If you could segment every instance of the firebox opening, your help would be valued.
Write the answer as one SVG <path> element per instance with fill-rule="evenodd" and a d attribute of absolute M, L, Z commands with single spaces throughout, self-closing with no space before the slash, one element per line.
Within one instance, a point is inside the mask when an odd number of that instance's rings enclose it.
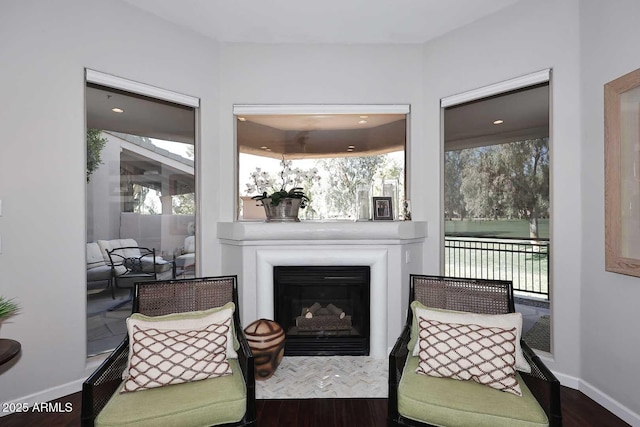
<path fill-rule="evenodd" d="M 291 356 L 314 355 L 320 356 L 337 355 L 369 355 L 370 325 L 370 266 L 275 266 L 274 271 L 274 306 L 275 321 L 281 325 L 286 333 L 285 355 Z"/>

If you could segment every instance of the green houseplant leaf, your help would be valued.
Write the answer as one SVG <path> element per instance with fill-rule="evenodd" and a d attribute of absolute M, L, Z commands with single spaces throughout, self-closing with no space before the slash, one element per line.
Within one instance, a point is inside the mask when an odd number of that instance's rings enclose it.
<path fill-rule="evenodd" d="M 19 304 L 12 299 L 7 299 L 1 296 L 0 297 L 0 321 L 17 314 L 20 308 Z"/>

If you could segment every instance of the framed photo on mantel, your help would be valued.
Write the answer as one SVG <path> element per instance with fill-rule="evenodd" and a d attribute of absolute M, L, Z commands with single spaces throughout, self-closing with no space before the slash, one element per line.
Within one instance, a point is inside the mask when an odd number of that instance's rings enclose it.
<path fill-rule="evenodd" d="M 393 220 L 392 197 L 373 197 L 373 220 Z"/>
<path fill-rule="evenodd" d="M 605 270 L 640 277 L 640 68 L 605 84 L 604 89 L 605 183 Z"/>

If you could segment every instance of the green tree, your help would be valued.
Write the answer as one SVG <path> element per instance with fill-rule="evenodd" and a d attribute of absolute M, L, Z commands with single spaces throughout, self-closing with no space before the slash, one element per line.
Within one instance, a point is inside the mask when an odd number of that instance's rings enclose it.
<path fill-rule="evenodd" d="M 86 160 L 86 178 L 89 183 L 91 174 L 102 164 L 101 153 L 107 141 L 107 139 L 102 136 L 102 131 L 98 129 L 91 129 L 87 129 L 86 144 L 87 159 Z"/>
<path fill-rule="evenodd" d="M 509 206 L 511 215 L 529 220 L 530 237 L 538 238 L 538 220 L 540 216 L 548 214 L 549 204 L 549 161 L 548 138 L 529 140 L 508 144 L 508 148 L 499 151 L 501 162 L 505 165 L 508 172 L 510 185 L 508 189 Z"/>
<path fill-rule="evenodd" d="M 467 211 L 475 218 L 515 218 L 528 219 L 530 226 L 530 237 L 538 238 L 538 219 L 549 212 L 549 170 L 548 137 L 465 150 L 467 157 L 460 168 L 462 172 L 461 189 Z"/>
<path fill-rule="evenodd" d="M 509 183 L 505 179 L 505 172 L 500 163 L 498 155 L 498 146 L 489 146 L 468 151 L 468 157 L 462 172 L 461 192 L 464 196 L 465 206 L 468 212 L 475 218 L 491 218 L 495 219 L 504 217 L 506 198 L 505 188 Z"/>
<path fill-rule="evenodd" d="M 461 188 L 462 184 L 463 168 L 468 154 L 468 150 L 458 150 L 454 151 L 449 151 L 445 153 L 444 173 L 444 211 L 445 219 L 450 219 L 457 216 L 461 219 L 465 218 L 467 213 L 465 203 L 464 196 Z"/>
<path fill-rule="evenodd" d="M 325 196 L 325 202 L 329 209 L 329 212 L 351 212 L 355 214 L 356 192 L 357 188 L 363 185 L 370 186 L 377 172 L 384 165 L 386 158 L 382 155 L 362 157 L 347 157 L 324 159 L 319 161 L 324 169 L 332 172 L 329 176 L 329 180 L 327 190 Z"/>
<path fill-rule="evenodd" d="M 195 214 L 195 193 L 186 193 L 184 194 L 180 194 L 172 197 L 172 209 L 174 214 L 183 215 L 191 215 Z"/>

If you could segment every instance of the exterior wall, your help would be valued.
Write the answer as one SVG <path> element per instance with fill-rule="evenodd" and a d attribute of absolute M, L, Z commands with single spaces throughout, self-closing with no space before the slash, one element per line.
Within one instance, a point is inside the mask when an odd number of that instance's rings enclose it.
<path fill-rule="evenodd" d="M 107 141 L 101 153 L 102 162 L 92 174 L 86 190 L 87 234 L 87 242 L 95 241 L 101 239 L 107 240 L 119 238 L 121 201 L 118 193 L 114 198 L 112 189 L 120 187 L 120 140 L 111 134 L 103 133 L 104 137 Z"/>

